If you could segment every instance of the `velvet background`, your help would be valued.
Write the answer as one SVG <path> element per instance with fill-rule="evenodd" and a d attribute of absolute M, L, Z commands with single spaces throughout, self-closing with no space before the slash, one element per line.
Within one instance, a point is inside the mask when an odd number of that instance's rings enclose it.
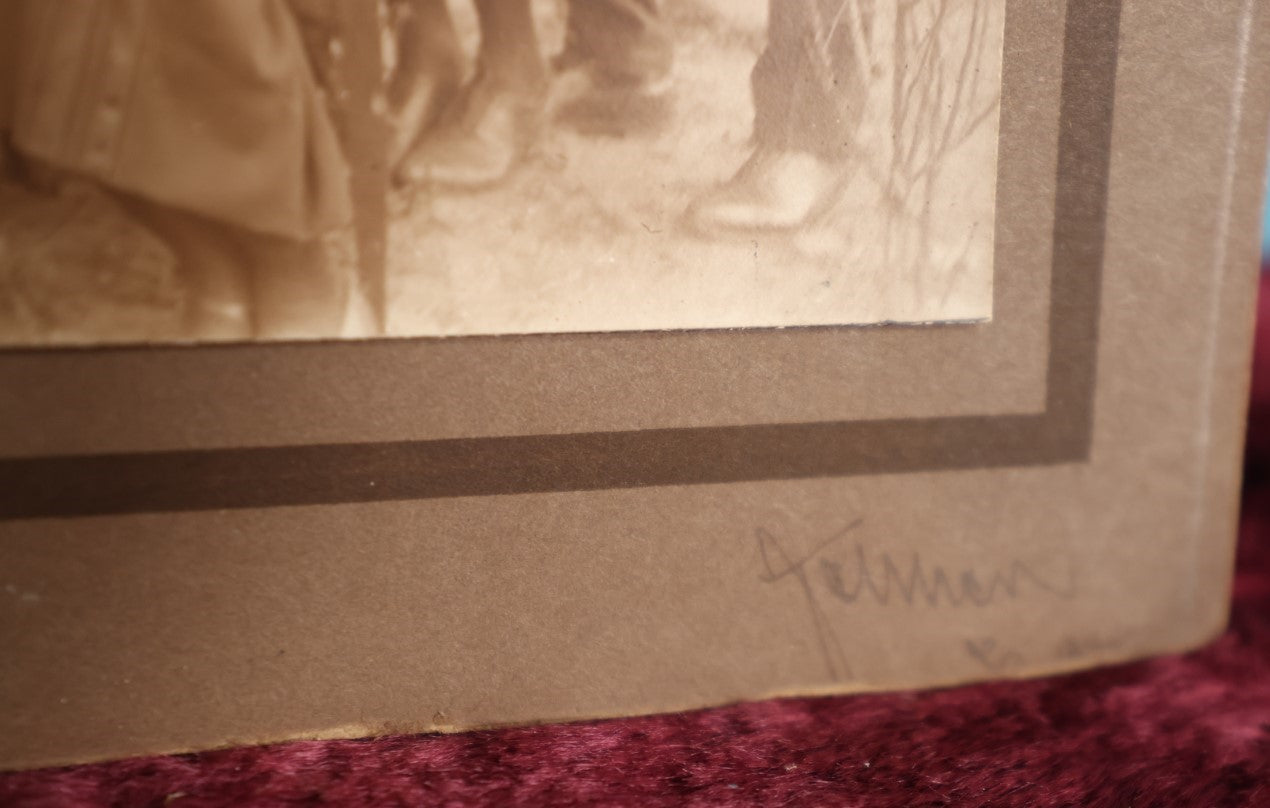
<path fill-rule="evenodd" d="M 492 804 L 599 805 L 1140 806 L 1270 805 L 1270 286 L 1263 275 L 1242 521 L 1231 624 L 1223 637 L 1198 652 L 1040 680 L 991 684 L 933 692 L 772 701 L 677 715 L 437 736 L 391 737 L 360 741 L 306 742 L 0 775 L 0 806 L 223 806 Z"/>

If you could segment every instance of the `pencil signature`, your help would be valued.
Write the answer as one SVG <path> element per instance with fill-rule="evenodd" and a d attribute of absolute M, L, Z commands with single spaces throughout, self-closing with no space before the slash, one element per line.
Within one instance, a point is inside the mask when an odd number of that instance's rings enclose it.
<path fill-rule="evenodd" d="M 941 565 L 926 566 L 920 553 L 913 553 L 905 571 L 890 553 L 882 551 L 871 564 L 863 544 L 854 545 L 854 562 L 850 565 L 826 558 L 820 558 L 819 565 L 827 589 L 834 598 L 850 606 L 867 597 L 884 606 L 901 602 L 909 607 L 922 603 L 932 607 L 970 605 L 984 607 L 1000 600 L 1013 600 L 1019 597 L 1024 584 L 1062 598 L 1070 598 L 1073 594 L 1071 580 L 1060 585 L 1043 578 L 1021 559 L 1011 559 L 1005 570 L 994 571 L 984 579 L 975 569 L 965 568 L 950 573 Z M 855 571 L 851 577 L 843 572 L 848 569 Z"/>
<path fill-rule="evenodd" d="M 863 520 L 858 518 L 847 526 L 815 546 L 809 553 L 792 559 L 786 551 L 782 542 L 764 528 L 760 528 L 755 532 L 766 573 L 759 577 L 763 582 L 772 584 L 792 576 L 799 584 L 805 596 L 818 642 L 831 678 L 837 680 L 851 676 L 851 670 L 844 651 L 818 598 L 808 573 L 808 565 L 832 545 L 846 538 L 863 524 Z"/>
<path fill-rule="evenodd" d="M 952 568 L 925 560 L 918 551 L 909 555 L 902 564 L 891 551 L 870 552 L 862 541 L 852 542 L 844 556 L 843 545 L 863 527 L 863 520 L 859 517 L 803 553 L 792 556 L 786 543 L 764 527 L 755 531 L 763 566 L 760 580 L 771 585 L 783 580 L 795 580 L 804 595 L 816 638 L 830 677 L 836 680 L 852 676 L 850 665 L 826 607 L 834 604 L 852 607 L 867 601 L 880 606 L 927 607 L 937 609 L 968 607 L 980 608 L 1037 594 L 1070 600 L 1075 594 L 1074 574 L 1070 571 L 1062 582 L 1041 574 L 1025 560 L 1010 557 L 1003 568 L 985 573 L 968 566 Z"/>

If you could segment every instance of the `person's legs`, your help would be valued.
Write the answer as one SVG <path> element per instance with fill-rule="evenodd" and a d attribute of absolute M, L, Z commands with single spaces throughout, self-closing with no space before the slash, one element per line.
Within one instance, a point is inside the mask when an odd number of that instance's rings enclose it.
<path fill-rule="evenodd" d="M 185 338 L 203 340 L 242 340 L 253 336 L 250 309 L 251 292 L 248 273 L 238 239 L 234 238 L 234 228 L 203 217 L 149 201 L 128 193 L 113 193 L 112 197 L 119 201 L 125 211 L 164 242 L 173 252 L 184 293 L 184 309 L 182 317 Z"/>
<path fill-rule="evenodd" d="M 126 211 L 173 249 L 185 294 L 184 337 L 199 340 L 226 340 L 331 337 L 340 335 L 354 283 L 352 268 L 335 265 L 320 240 L 299 240 L 259 233 L 145 200 L 132 194 L 114 193 Z"/>
<path fill-rule="evenodd" d="M 814 153 L 828 160 L 841 159 L 857 127 L 868 80 L 855 65 L 854 44 L 846 21 L 836 20 L 841 0 L 808 0 L 796 3 L 769 0 L 769 25 L 768 44 L 752 72 L 751 81 L 755 112 L 753 138 L 757 147 Z"/>
<path fill-rule="evenodd" d="M 561 123 L 587 133 L 619 136 L 660 126 L 669 118 L 673 104 L 670 87 L 674 58 L 673 40 L 662 10 L 662 0 L 570 0 L 568 7 L 567 32 L 564 50 L 554 60 L 557 72 L 581 72 L 585 80 L 561 105 L 555 118 Z"/>
<path fill-rule="evenodd" d="M 395 58 L 394 70 L 387 83 L 386 93 L 393 126 L 393 135 L 389 149 L 389 164 L 397 167 L 413 143 L 435 123 L 444 107 L 452 101 L 459 88 L 463 70 L 462 52 L 446 0 L 395 0 L 389 5 Z"/>
<path fill-rule="evenodd" d="M 663 80 L 671 71 L 674 56 L 673 44 L 668 26 L 663 16 L 661 0 L 570 0 L 568 7 L 567 29 L 565 47 L 557 61 L 557 67 L 566 68 L 583 62 L 614 82 L 654 84 Z"/>
<path fill-rule="evenodd" d="M 11 172 L 12 157 L 10 153 L 10 131 L 12 127 L 14 98 L 16 90 L 17 52 L 17 43 L 20 21 L 18 17 L 19 5 L 11 2 L 0 2 L 0 179 Z"/>
<path fill-rule="evenodd" d="M 398 172 L 398 181 L 468 189 L 487 187 L 504 178 L 528 150 L 538 133 L 547 96 L 548 76 L 535 28 L 530 0 L 475 0 L 481 35 L 476 74 L 433 131 L 426 134 L 404 159 Z"/>
<path fill-rule="evenodd" d="M 301 241 L 252 233 L 241 233 L 240 247 L 250 274 L 252 328 L 254 337 L 268 339 L 333 337 L 341 334 L 354 282 L 350 268 L 339 267 L 330 258 L 323 244 L 317 240 Z"/>
<path fill-rule="evenodd" d="M 753 153 L 732 179 L 698 199 L 688 213 L 691 221 L 702 230 L 755 229 L 793 229 L 816 217 L 835 201 L 849 170 L 849 150 L 865 99 L 867 77 L 855 69 L 850 33 L 844 24 L 831 25 L 837 1 L 811 0 L 796 3 L 769 0 L 769 42 L 751 74 L 754 105 Z"/>
<path fill-rule="evenodd" d="M 481 39 L 477 76 L 435 130 L 424 137 L 401 164 L 397 181 L 467 189 L 486 187 L 500 181 L 524 156 L 540 132 L 549 81 L 547 66 L 541 55 L 530 0 L 475 0 L 480 23 Z M 556 121 L 591 134 L 621 135 L 658 126 L 668 118 L 673 104 L 668 84 L 673 64 L 673 42 L 662 11 L 662 0 L 573 0 L 568 4 L 566 46 L 553 62 L 557 72 L 580 75 L 581 81 L 567 83 Z"/>
<path fill-rule="evenodd" d="M 478 72 L 499 87 L 510 92 L 541 97 L 547 85 L 547 68 L 540 51 L 530 0 L 474 0 L 480 24 L 481 42 L 478 58 Z"/>

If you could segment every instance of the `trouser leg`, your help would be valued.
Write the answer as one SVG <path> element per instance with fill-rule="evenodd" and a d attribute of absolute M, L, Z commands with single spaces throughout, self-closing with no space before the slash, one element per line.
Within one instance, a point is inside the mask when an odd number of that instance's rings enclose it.
<path fill-rule="evenodd" d="M 459 71 L 462 59 L 462 51 L 447 0 L 394 0 L 393 6 L 395 22 L 396 76 L 422 76 L 435 78 L 439 74 L 448 81 Z"/>
<path fill-rule="evenodd" d="M 826 158 L 838 158 L 856 131 L 865 97 L 867 79 L 855 67 L 854 45 L 842 11 L 847 0 L 769 0 L 769 25 L 768 42 L 752 73 L 752 88 L 755 108 L 754 139 L 759 147 L 811 152 Z"/>
<path fill-rule="evenodd" d="M 328 256 L 325 246 L 318 240 L 302 241 L 260 234 L 242 234 L 242 247 L 250 273 L 253 331 L 257 338 L 298 338 L 331 337 L 340 335 L 353 287 L 353 278 L 350 268 L 340 267 Z"/>
<path fill-rule="evenodd" d="M 481 37 L 480 61 L 483 70 L 495 74 L 491 77 L 508 86 L 528 85 L 535 88 L 546 83 L 546 65 L 541 53 L 530 0 L 476 0 L 475 4 L 479 17 Z"/>
<path fill-rule="evenodd" d="M 639 82 L 657 81 L 669 74 L 673 64 L 673 40 L 664 16 L 662 0 L 571 0 L 568 6 L 567 47 L 578 57 L 590 62 L 613 78 Z"/>
<path fill-rule="evenodd" d="M 794 230 L 808 223 L 829 209 L 839 197 L 850 163 L 845 160 L 862 112 L 868 77 L 855 68 L 854 40 L 845 13 L 851 0 L 769 0 L 769 40 L 751 75 L 754 100 L 754 151 L 732 179 L 698 199 L 689 211 L 690 221 L 704 232 L 744 230 Z"/>
<path fill-rule="evenodd" d="M 11 132 L 13 132 L 14 100 L 18 90 L 18 36 L 22 21 L 19 17 L 20 5 L 7 0 L 0 0 L 0 180 L 16 172 L 14 156 L 11 150 Z"/>
<path fill-rule="evenodd" d="M 331 259 L 320 239 L 300 240 L 256 232 L 123 193 L 115 194 L 129 213 L 168 244 L 175 256 L 186 293 L 185 319 L 188 337 L 201 339 L 338 337 L 342 328 L 354 282 L 352 267 L 339 266 Z"/>
<path fill-rule="evenodd" d="M 245 339 L 252 337 L 250 273 L 235 228 L 198 215 L 155 203 L 132 194 L 114 191 L 113 196 L 128 214 L 160 239 L 172 250 L 184 293 L 182 319 L 186 338 L 214 340 Z"/>
<path fill-rule="evenodd" d="M 438 125 L 425 134 L 402 162 L 397 176 L 402 183 L 426 183 L 433 186 L 472 189 L 490 186 L 501 180 L 522 160 L 537 137 L 548 93 L 548 72 L 535 31 L 531 0 L 475 0 L 481 39 L 477 72 L 456 101 L 444 113 Z"/>
<path fill-rule="evenodd" d="M 446 0 L 393 0 L 394 20 L 395 67 L 386 87 L 388 106 L 393 127 L 389 145 L 389 164 L 395 167 L 415 140 L 434 123 L 441 111 L 457 91 L 463 71 L 462 51 Z"/>
<path fill-rule="evenodd" d="M 20 20 L 17 13 L 20 7 L 14 2 L 0 2 L 0 138 L 4 137 L 12 126 L 14 97 L 16 90 L 17 51 Z"/>

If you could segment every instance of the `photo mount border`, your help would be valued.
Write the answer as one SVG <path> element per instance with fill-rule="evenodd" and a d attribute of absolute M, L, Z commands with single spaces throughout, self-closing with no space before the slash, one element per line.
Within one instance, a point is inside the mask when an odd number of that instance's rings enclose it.
<path fill-rule="evenodd" d="M 539 435 L 171 451 L 0 459 L 0 520 L 216 510 L 730 483 L 1087 462 L 1091 450 L 1102 278 L 1121 9 L 1121 0 L 1069 0 L 1064 25 L 1057 175 L 1050 290 L 1045 410 L 1037 414 L 814 422 Z"/>

